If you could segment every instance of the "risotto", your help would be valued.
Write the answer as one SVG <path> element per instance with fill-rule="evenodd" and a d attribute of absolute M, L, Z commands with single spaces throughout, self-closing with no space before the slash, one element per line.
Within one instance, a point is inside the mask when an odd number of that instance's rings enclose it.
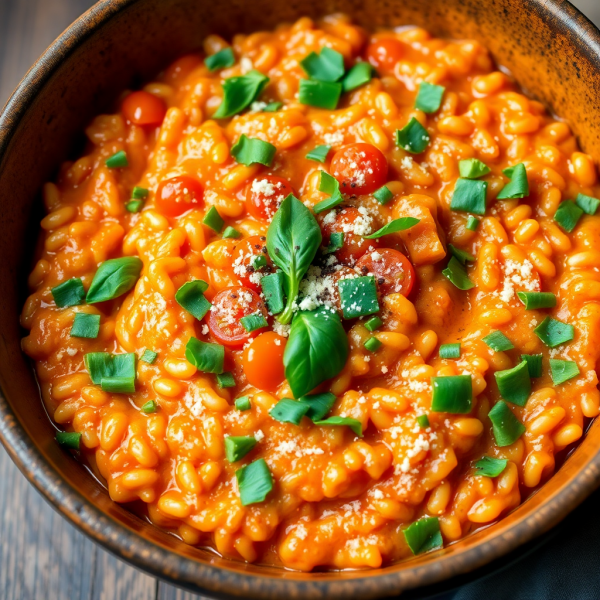
<path fill-rule="evenodd" d="M 123 94 L 114 113 L 96 117 L 86 129 L 87 147 L 82 157 L 63 164 L 54 183 L 46 183 L 39 258 L 29 278 L 30 294 L 22 311 L 23 349 L 34 361 L 45 406 L 60 429 L 56 441 L 79 456 L 106 484 L 109 495 L 188 543 L 235 559 L 301 570 L 374 568 L 448 545 L 505 515 L 552 475 L 557 464 L 600 410 L 596 371 L 600 317 L 600 190 L 592 158 L 580 151 L 568 125 L 522 94 L 509 75 L 496 69 L 486 49 L 476 42 L 439 40 L 417 27 L 368 33 L 339 14 L 314 22 L 306 18 L 272 31 L 235 36 L 231 44 L 214 34 L 204 40 L 204 53 L 183 56 L 143 89 Z"/>

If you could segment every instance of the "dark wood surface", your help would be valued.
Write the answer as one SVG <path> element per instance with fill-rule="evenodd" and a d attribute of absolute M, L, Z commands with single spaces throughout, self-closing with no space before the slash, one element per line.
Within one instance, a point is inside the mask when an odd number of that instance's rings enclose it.
<path fill-rule="evenodd" d="M 199 596 L 184 592 L 144 574 L 118 560 L 87 539 L 52 509 L 23 477 L 0 446 L 0 600 L 199 600 Z M 29 67 L 61 31 L 94 3 L 90 0 L 0 0 L 0 106 L 4 104 L 20 79 Z M 600 0 L 575 0 L 575 4 L 596 23 L 600 23 Z"/>

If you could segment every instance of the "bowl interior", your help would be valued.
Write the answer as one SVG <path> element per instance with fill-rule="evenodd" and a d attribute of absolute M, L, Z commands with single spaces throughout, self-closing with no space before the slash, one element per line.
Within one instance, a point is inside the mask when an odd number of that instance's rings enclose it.
<path fill-rule="evenodd" d="M 387 596 L 473 570 L 549 529 L 595 488 L 600 480 L 598 445 L 600 423 L 594 423 L 582 443 L 544 488 L 502 521 L 437 552 L 375 572 L 302 574 L 229 561 L 190 547 L 110 501 L 103 487 L 77 462 L 53 443 L 54 429 L 44 411 L 30 365 L 21 352 L 18 318 L 26 293 L 26 278 L 36 243 L 41 212 L 40 189 L 64 159 L 77 153 L 83 128 L 93 116 L 107 110 L 121 91 L 149 79 L 180 54 L 199 48 L 207 33 L 218 33 L 229 39 L 234 34 L 268 28 L 304 15 L 314 17 L 342 11 L 367 28 L 417 24 L 439 36 L 477 39 L 490 49 L 498 63 L 510 69 L 523 87 L 571 125 L 586 152 L 600 156 L 600 36 L 597 30 L 568 3 L 519 0 L 290 0 L 286 2 L 223 0 L 219 3 L 195 0 L 108 0 L 101 2 L 65 32 L 27 76 L 0 118 L 0 254 L 4 258 L 0 278 L 3 300 L 0 306 L 0 435 L 18 466 L 55 506 L 93 538 L 140 567 L 211 595 L 234 595 L 275 598 L 287 593 L 301 598 L 343 594 L 358 598 Z"/>

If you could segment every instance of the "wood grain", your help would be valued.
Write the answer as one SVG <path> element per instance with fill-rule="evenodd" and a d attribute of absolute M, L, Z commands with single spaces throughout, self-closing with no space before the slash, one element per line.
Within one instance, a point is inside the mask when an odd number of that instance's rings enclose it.
<path fill-rule="evenodd" d="M 198 600 L 200 596 L 188 593 L 143 574 L 110 555 L 86 538 L 53 510 L 29 484 L 12 463 L 0 446 L 0 600 Z M 89 0 L 0 0 L 0 105 L 4 104 L 22 76 L 41 53 L 65 27 L 94 3 Z M 600 2 L 596 0 L 572 0 L 575 4 L 596 23 L 600 23 Z"/>

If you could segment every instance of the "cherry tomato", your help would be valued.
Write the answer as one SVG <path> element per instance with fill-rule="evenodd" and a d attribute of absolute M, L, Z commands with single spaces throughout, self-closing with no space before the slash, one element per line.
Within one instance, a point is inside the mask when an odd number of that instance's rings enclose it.
<path fill-rule="evenodd" d="M 267 318 L 268 313 L 265 306 L 259 295 L 252 290 L 242 286 L 235 286 L 223 290 L 216 295 L 212 301 L 213 308 L 209 311 L 208 325 L 212 335 L 218 342 L 230 347 L 241 347 L 250 339 L 259 334 L 261 330 L 247 332 L 240 322 L 241 317 L 260 312 Z"/>
<path fill-rule="evenodd" d="M 162 213 L 171 217 L 176 217 L 193 208 L 203 207 L 203 196 L 204 191 L 200 182 L 193 177 L 182 175 L 165 180 L 160 183 L 156 192 L 155 201 L 156 208 Z"/>
<path fill-rule="evenodd" d="M 413 267 L 407 257 L 397 250 L 388 248 L 383 248 L 363 255 L 357 262 L 356 267 L 364 275 L 370 274 L 374 275 L 377 281 L 379 292 L 383 295 L 394 293 L 400 293 L 405 296 L 409 295 L 413 287 L 415 279 L 415 272 Z"/>
<path fill-rule="evenodd" d="M 261 291 L 260 280 L 262 276 L 273 272 L 273 265 L 271 260 L 267 253 L 266 240 L 265 236 L 251 236 L 237 243 L 233 255 L 233 271 L 241 283 L 245 286 L 256 291 Z M 256 260 L 264 264 L 256 266 Z"/>
<path fill-rule="evenodd" d="M 340 182 L 340 189 L 343 193 L 356 195 L 373 193 L 384 185 L 387 180 L 388 165 L 385 157 L 381 151 L 371 144 L 365 143 L 356 143 L 344 147 L 335 153 L 331 162 L 331 174 Z"/>
<path fill-rule="evenodd" d="M 358 259 L 370 249 L 375 249 L 379 247 L 378 241 L 374 239 L 367 239 L 353 232 L 357 225 L 361 225 L 365 226 L 369 223 L 371 218 L 367 215 L 362 214 L 356 207 L 347 207 L 337 211 L 333 220 L 328 214 L 321 222 L 321 227 L 323 234 L 323 246 L 328 246 L 331 233 L 338 232 L 344 232 L 344 240 L 343 247 L 334 253 L 339 262 L 350 265 L 354 265 Z M 371 229 L 368 233 L 377 229 L 376 224 L 372 223 Z"/>
<path fill-rule="evenodd" d="M 405 55 L 405 47 L 402 42 L 393 38 L 384 38 L 372 43 L 367 47 L 366 54 L 368 62 L 372 64 L 375 68 L 392 71 L 396 65 Z"/>
<path fill-rule="evenodd" d="M 246 204 L 248 212 L 254 217 L 260 220 L 271 220 L 283 200 L 290 194 L 294 193 L 290 184 L 286 179 L 271 175 L 258 176 L 249 183 L 246 190 Z"/>
<path fill-rule="evenodd" d="M 249 384 L 259 389 L 267 391 L 275 391 L 285 378 L 283 361 L 286 339 L 272 331 L 263 333 L 254 339 L 244 350 L 243 361 L 243 369 Z"/>
<path fill-rule="evenodd" d="M 156 96 L 145 91 L 138 91 L 132 93 L 125 98 L 122 104 L 122 110 L 123 114 L 127 120 L 136 125 L 158 125 L 162 123 L 166 112 L 165 102 Z"/>

